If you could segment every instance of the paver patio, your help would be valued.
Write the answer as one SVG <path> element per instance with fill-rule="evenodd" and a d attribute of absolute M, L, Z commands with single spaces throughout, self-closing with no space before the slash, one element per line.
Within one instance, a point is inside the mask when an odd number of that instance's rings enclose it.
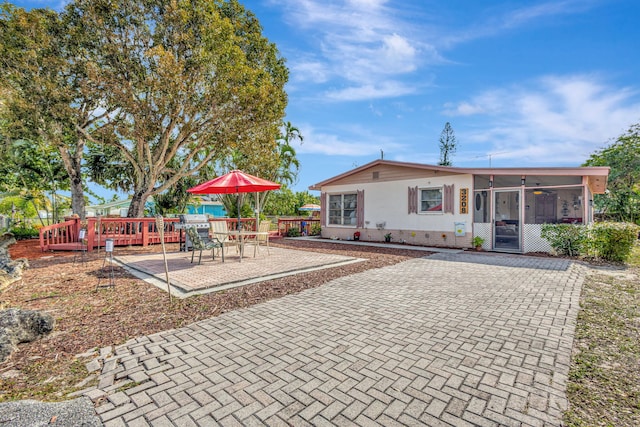
<path fill-rule="evenodd" d="M 198 253 L 195 254 L 194 263 L 191 262 L 192 252 L 167 252 L 167 261 L 172 292 L 175 296 L 186 297 L 201 293 L 212 292 L 311 270 L 333 267 L 362 260 L 347 256 L 271 247 L 269 251 L 262 247 L 254 258 L 252 248 L 243 258 L 241 263 L 235 249 L 226 252 L 224 264 L 218 255 L 213 261 L 210 251 L 203 251 L 201 264 L 198 264 Z M 162 253 L 150 252 L 148 253 L 115 256 L 115 260 L 133 274 L 161 288 L 166 290 L 166 279 L 164 262 Z"/>
<path fill-rule="evenodd" d="M 85 393 L 100 403 L 96 409 L 106 426 L 185 425 L 381 425 L 526 426 L 559 425 L 566 404 L 565 389 L 584 267 L 565 260 L 491 254 L 438 254 L 338 279 L 323 286 L 202 321 L 180 329 L 137 338 L 117 348 L 101 349 L 102 357 L 91 364 L 101 372 L 98 388 Z"/>

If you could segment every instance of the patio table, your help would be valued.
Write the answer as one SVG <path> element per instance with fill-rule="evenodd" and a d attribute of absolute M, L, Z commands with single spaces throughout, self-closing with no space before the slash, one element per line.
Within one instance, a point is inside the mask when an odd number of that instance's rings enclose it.
<path fill-rule="evenodd" d="M 244 251 L 244 245 L 246 240 L 251 237 L 260 236 L 268 236 L 269 234 L 268 232 L 250 231 L 243 231 L 231 230 L 226 232 L 216 231 L 212 234 L 230 237 L 238 240 L 240 248 L 240 261 L 241 263 Z"/>

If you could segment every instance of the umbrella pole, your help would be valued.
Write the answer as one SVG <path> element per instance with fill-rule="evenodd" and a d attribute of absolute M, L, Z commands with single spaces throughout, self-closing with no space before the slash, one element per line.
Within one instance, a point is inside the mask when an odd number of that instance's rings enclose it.
<path fill-rule="evenodd" d="M 242 201 L 242 197 L 241 193 L 237 193 L 237 231 L 240 231 L 241 229 L 241 211 Z"/>
<path fill-rule="evenodd" d="M 255 193 L 256 207 L 255 205 L 256 211 L 255 213 L 256 215 L 255 229 L 257 232 L 259 228 L 260 216 L 260 200 L 259 193 L 257 192 Z"/>
<path fill-rule="evenodd" d="M 237 223 L 238 239 L 240 247 L 240 263 L 242 260 L 244 249 L 244 236 L 241 235 L 242 230 L 241 219 L 242 193 L 237 193 L 238 195 L 238 199 L 237 204 L 238 202 L 237 211 L 238 219 Z"/>

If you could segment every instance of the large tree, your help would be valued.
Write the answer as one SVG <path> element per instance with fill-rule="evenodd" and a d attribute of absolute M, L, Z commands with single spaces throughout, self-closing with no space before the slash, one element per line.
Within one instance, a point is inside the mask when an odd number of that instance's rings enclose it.
<path fill-rule="evenodd" d="M 456 151 L 457 147 L 457 142 L 454 131 L 449 122 L 446 122 L 439 139 L 440 155 L 440 159 L 437 165 L 446 166 L 451 166 L 452 164 L 451 158 Z"/>
<path fill-rule="evenodd" d="M 9 144 L 18 139 L 43 142 L 57 149 L 69 179 L 73 212 L 83 216 L 85 204 L 81 171 L 83 155 L 86 142 L 85 135 L 108 112 L 104 107 L 100 108 L 100 95 L 97 87 L 88 75 L 82 59 L 86 50 L 85 41 L 75 33 L 68 30 L 60 16 L 52 10 L 35 9 L 28 12 L 6 3 L 0 6 L 0 71 L 3 75 L 0 85 L 3 99 L 2 118 L 4 122 L 3 131 Z"/>
<path fill-rule="evenodd" d="M 284 87 L 289 74 L 275 46 L 262 36 L 259 23 L 252 13 L 246 10 L 236 0 L 183 0 L 78 0 L 66 8 L 70 27 L 81 39 L 92 40 L 92 47 L 87 56 L 87 65 L 92 79 L 101 85 L 105 105 L 113 106 L 114 113 L 103 119 L 101 132 L 85 131 L 85 136 L 104 153 L 120 163 L 117 169 L 103 169 L 103 183 L 112 187 L 125 186 L 133 195 L 128 217 L 142 216 L 145 201 L 150 196 L 163 193 L 184 178 L 195 174 L 210 163 L 228 154 L 229 150 L 241 150 L 256 158 L 270 155 L 275 143 L 273 137 L 284 114 L 286 99 Z"/>
<path fill-rule="evenodd" d="M 609 166 L 611 170 L 608 180 L 607 193 L 602 195 L 595 195 L 595 206 L 612 220 L 634 222 L 640 224 L 640 124 L 633 124 L 627 132 L 619 136 L 613 143 L 591 155 L 583 166 Z"/>

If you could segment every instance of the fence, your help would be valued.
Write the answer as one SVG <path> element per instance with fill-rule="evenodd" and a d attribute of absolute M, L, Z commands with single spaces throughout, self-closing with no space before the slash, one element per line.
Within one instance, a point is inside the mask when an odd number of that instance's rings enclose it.
<path fill-rule="evenodd" d="M 289 230 L 294 229 L 298 231 L 302 235 L 311 235 L 315 224 L 318 228 L 320 224 L 320 219 L 302 218 L 278 218 L 278 231 L 279 235 L 283 236 L 287 236 L 289 234 Z"/>

